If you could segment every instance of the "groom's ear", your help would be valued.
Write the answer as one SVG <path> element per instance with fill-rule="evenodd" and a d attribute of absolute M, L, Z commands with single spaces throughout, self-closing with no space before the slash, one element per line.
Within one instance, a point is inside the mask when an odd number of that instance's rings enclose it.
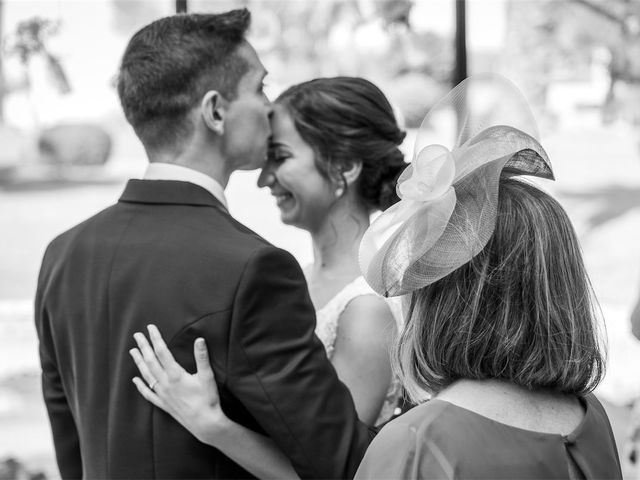
<path fill-rule="evenodd" d="M 204 96 L 201 102 L 201 113 L 204 121 L 208 128 L 218 135 L 224 135 L 224 126 L 226 111 L 226 102 L 223 96 L 218 92 L 214 90 L 209 90 Z"/>

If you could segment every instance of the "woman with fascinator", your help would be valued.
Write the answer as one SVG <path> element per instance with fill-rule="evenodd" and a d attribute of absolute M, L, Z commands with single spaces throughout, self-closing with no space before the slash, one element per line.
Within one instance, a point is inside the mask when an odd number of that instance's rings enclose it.
<path fill-rule="evenodd" d="M 399 200 L 395 188 L 398 177 L 407 165 L 399 148 L 405 134 L 399 127 L 390 103 L 376 86 L 363 78 L 337 77 L 317 79 L 293 86 L 281 94 L 275 102 L 272 121 L 273 139 L 270 157 L 259 178 L 259 186 L 268 187 L 275 198 L 283 223 L 304 229 L 310 233 L 314 250 L 314 263 L 305 269 L 310 295 L 317 312 L 317 334 L 340 379 L 351 392 L 360 421 L 371 426 L 381 425 L 393 417 L 401 391 L 397 378 L 392 375 L 389 354 L 391 344 L 397 334 L 401 316 L 399 302 L 381 297 L 363 280 L 358 261 L 358 247 L 374 211 L 383 210 Z M 196 358 L 204 375 L 189 375 L 170 357 L 157 330 L 150 328 L 150 336 L 160 362 L 143 336 L 136 335 L 141 350 L 134 350 L 133 354 L 144 378 L 154 387 L 153 391 L 138 378 L 136 384 L 145 398 L 171 414 L 199 439 L 221 450 L 257 477 L 296 477 L 288 461 L 267 439 L 230 421 L 221 409 L 205 346 L 196 346 Z M 170 383 L 164 370 L 178 372 Z M 333 420 L 318 418 L 317 422 L 329 422 Z"/>
<path fill-rule="evenodd" d="M 393 355 L 395 368 L 411 396 L 420 402 L 427 391 L 433 398 L 383 427 L 369 448 L 355 477 L 361 479 L 386 478 L 512 478 L 571 479 L 622 478 L 613 434 L 604 409 L 592 392 L 604 374 L 604 360 L 598 335 L 597 306 L 583 263 L 577 237 L 563 208 L 550 195 L 517 176 L 524 175 L 553 179 L 549 158 L 539 143 L 535 122 L 522 95 L 504 78 L 486 75 L 471 78 L 460 84 L 430 112 L 419 134 L 412 164 L 398 180 L 400 202 L 383 213 L 365 234 L 361 247 L 361 265 L 366 279 L 378 293 L 402 297 L 406 308 L 405 326 Z M 454 120 L 451 139 L 434 133 L 429 127 L 444 119 Z"/>

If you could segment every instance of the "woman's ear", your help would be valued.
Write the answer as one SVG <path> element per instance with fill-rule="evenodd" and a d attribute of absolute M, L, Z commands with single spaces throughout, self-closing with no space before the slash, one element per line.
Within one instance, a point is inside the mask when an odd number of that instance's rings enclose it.
<path fill-rule="evenodd" d="M 341 176 L 334 178 L 336 186 L 335 195 L 338 198 L 342 197 L 348 187 L 356 182 L 359 177 L 362 170 L 362 161 L 354 161 L 349 164 L 345 165 L 343 170 L 341 170 Z"/>
<path fill-rule="evenodd" d="M 362 171 L 362 161 L 354 161 L 349 164 L 345 166 L 345 168 L 342 172 L 343 177 L 347 184 L 347 185 L 351 185 L 356 182 L 360 175 Z"/>
<path fill-rule="evenodd" d="M 220 93 L 214 90 L 209 90 L 204 96 L 201 103 L 201 112 L 204 121 L 208 128 L 219 135 L 224 135 L 224 126 L 226 111 L 226 102 Z"/>

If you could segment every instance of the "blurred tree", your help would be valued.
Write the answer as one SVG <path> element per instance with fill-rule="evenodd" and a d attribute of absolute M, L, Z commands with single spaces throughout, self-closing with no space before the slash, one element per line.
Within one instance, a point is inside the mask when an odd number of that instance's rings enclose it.
<path fill-rule="evenodd" d="M 48 40 L 58 32 L 60 24 L 51 20 L 38 17 L 33 17 L 18 23 L 14 33 L 8 40 L 6 47 L 7 54 L 17 56 L 24 69 L 24 86 L 30 96 L 33 82 L 31 68 L 31 64 L 35 57 L 43 60 L 48 79 L 59 93 L 64 94 L 69 93 L 71 89 L 68 77 L 58 56 L 51 51 L 48 46 Z M 35 106 L 32 100 L 32 109 L 35 123 L 38 123 Z"/>
<path fill-rule="evenodd" d="M 11 50 L 18 55 L 22 63 L 27 67 L 33 56 L 40 55 L 45 59 L 47 65 L 50 78 L 60 93 L 69 93 L 71 89 L 70 83 L 58 56 L 53 54 L 48 47 L 47 44 L 50 37 L 58 33 L 60 25 L 60 23 L 38 17 L 35 17 L 19 23 L 16 30 L 14 44 Z"/>
<path fill-rule="evenodd" d="M 20 461 L 12 457 L 0 460 L 0 480 L 46 480 L 46 476 L 42 471 L 33 472 L 24 464 Z"/>
<path fill-rule="evenodd" d="M 261 0 L 188 0 L 189 12 L 215 12 L 246 6 L 252 11 L 252 25 L 250 37 L 261 55 L 272 55 L 286 64 L 292 83 L 309 77 L 338 74 L 358 74 L 380 76 L 390 76 L 413 71 L 441 71 L 440 65 L 451 59 L 446 55 L 437 54 L 436 58 L 430 60 L 430 55 L 422 53 L 425 48 L 431 52 L 432 34 L 428 38 L 414 31 L 411 24 L 411 13 L 416 0 L 325 0 L 319 1 Z"/>
<path fill-rule="evenodd" d="M 139 0 L 111 0 L 113 15 L 112 25 L 117 32 L 128 37 L 144 25 L 158 18 L 171 12 L 171 9 L 163 8 L 162 2 L 157 1 Z"/>
<path fill-rule="evenodd" d="M 508 8 L 508 29 L 506 45 L 507 63 L 515 74 L 531 86 L 531 91 L 538 101 L 542 102 L 548 85 L 552 78 L 579 79 L 589 76 L 595 51 L 604 48 L 610 53 L 611 91 L 618 78 L 640 82 L 640 3 L 636 0 L 541 0 L 534 2 L 509 1 Z"/>
<path fill-rule="evenodd" d="M 290 2 L 279 0 L 247 2 L 254 15 L 254 30 L 271 15 L 275 15 L 280 29 L 272 29 L 273 41 L 269 42 L 271 50 L 259 52 L 269 64 L 275 58 L 277 64 L 284 67 L 272 68 L 274 79 L 281 81 L 283 87 L 318 76 L 350 75 L 366 77 L 380 86 L 401 111 L 408 127 L 419 125 L 426 111 L 441 94 L 444 86 L 450 83 L 455 53 L 452 38 L 444 38 L 432 32 L 418 32 L 413 28 L 411 15 L 415 2 L 410 0 L 327 0 L 315 2 Z"/>
<path fill-rule="evenodd" d="M 612 62 L 611 73 L 615 80 L 619 79 L 631 82 L 640 82 L 640 2 L 629 0 L 609 0 L 605 3 L 601 1 L 589 0 L 571 0 L 576 4 L 581 6 L 612 25 L 615 32 L 607 42 L 612 54 Z"/>
<path fill-rule="evenodd" d="M 403 25 L 410 28 L 410 16 L 414 3 L 412 0 L 385 0 L 383 1 L 378 1 L 378 10 L 380 15 L 387 25 Z"/>

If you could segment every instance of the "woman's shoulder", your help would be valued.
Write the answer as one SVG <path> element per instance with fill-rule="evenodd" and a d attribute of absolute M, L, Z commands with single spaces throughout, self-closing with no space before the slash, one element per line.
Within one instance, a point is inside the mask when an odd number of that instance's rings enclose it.
<path fill-rule="evenodd" d="M 349 332 L 353 333 L 365 331 L 373 331 L 388 334 L 388 331 L 395 331 L 396 323 L 392 312 L 386 303 L 383 298 L 374 293 L 364 293 L 353 296 L 342 311 L 339 320 L 339 327 L 343 332 Z"/>
<path fill-rule="evenodd" d="M 397 332 L 399 323 L 395 313 L 386 302 L 384 298 L 378 295 L 366 282 L 363 277 L 359 277 L 347 284 L 317 312 L 317 332 L 325 344 L 330 346 L 331 354 L 337 337 L 353 339 L 362 346 L 372 342 L 379 343 L 384 339 L 391 340 Z"/>
<path fill-rule="evenodd" d="M 390 422 L 381 429 L 376 439 L 404 442 L 408 441 L 408 439 L 413 438 L 419 443 L 421 439 L 427 438 L 436 441 L 442 436 L 446 437 L 451 435 L 451 424 L 459 422 L 461 412 L 456 411 L 455 407 L 447 402 L 429 400 L 421 404 L 414 407 L 399 417 Z"/>
<path fill-rule="evenodd" d="M 401 329 L 403 323 L 402 306 L 400 297 L 395 297 L 385 298 L 373 290 L 361 275 L 345 288 L 343 292 L 345 296 L 344 301 L 344 312 L 351 315 L 356 318 L 371 318 L 373 323 L 378 322 L 377 327 L 388 325 Z"/>
<path fill-rule="evenodd" d="M 384 317 L 391 315 L 395 316 L 395 312 L 393 307 L 398 299 L 391 299 L 383 297 L 373 290 L 362 276 L 360 276 L 346 286 L 341 292 L 344 296 L 344 311 L 355 312 L 361 314 L 367 314 Z"/>
<path fill-rule="evenodd" d="M 573 433 L 567 437 L 574 438 L 586 439 L 595 433 L 594 437 L 601 441 L 607 437 L 611 442 L 615 444 L 615 439 L 609 418 L 605 408 L 594 393 L 588 393 L 583 398 L 583 402 L 585 403 L 587 412 L 584 420 L 580 426 Z"/>
<path fill-rule="evenodd" d="M 374 292 L 362 292 L 353 296 L 345 307 L 344 312 L 347 313 L 354 313 L 352 312 L 371 314 L 377 316 L 386 316 L 391 314 L 389 307 L 384 298 L 380 297 Z"/>

